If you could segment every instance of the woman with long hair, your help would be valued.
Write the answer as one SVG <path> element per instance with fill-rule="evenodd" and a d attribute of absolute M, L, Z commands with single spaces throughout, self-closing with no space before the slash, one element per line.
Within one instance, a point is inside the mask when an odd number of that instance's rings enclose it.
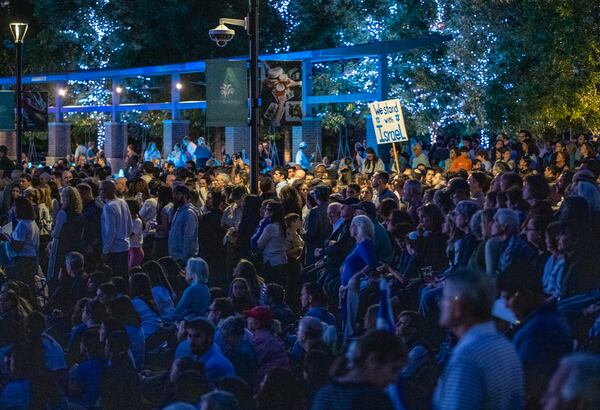
<path fill-rule="evenodd" d="M 159 150 L 157 149 L 156 144 L 155 142 L 149 142 L 145 151 L 144 152 L 144 161 L 148 161 L 153 162 L 156 160 L 160 160 L 161 158 L 161 154 Z"/>
<path fill-rule="evenodd" d="M 108 303 L 108 311 L 111 317 L 117 320 L 124 325 L 129 341 L 130 348 L 134 361 L 136 369 L 142 369 L 145 358 L 145 338 L 142 326 L 142 319 L 135 309 L 130 298 L 125 295 L 119 295 Z"/>
<path fill-rule="evenodd" d="M 38 266 L 37 259 L 39 247 L 39 229 L 35 221 L 34 210 L 30 201 L 24 197 L 20 197 L 15 200 L 15 214 L 17 222 L 10 236 L 5 235 L 3 239 L 8 241 L 8 246 L 13 253 L 12 264 L 7 270 L 8 279 L 19 280 L 27 284 L 32 292 L 36 292 L 36 287 L 34 279 Z M 31 303 L 35 306 L 35 299 Z"/>
<path fill-rule="evenodd" d="M 172 316 L 175 310 L 174 303 L 176 297 L 172 287 L 161 265 L 155 261 L 150 261 L 143 264 L 143 269 L 150 279 L 152 296 L 155 304 L 159 311 L 160 317 L 164 320 Z"/>
<path fill-rule="evenodd" d="M 250 239 L 255 231 L 261 219 L 260 211 L 262 202 L 259 196 L 255 195 L 247 195 L 243 200 L 243 208 L 239 225 L 237 229 L 237 238 L 234 247 L 235 250 L 234 263 L 233 267 L 240 258 L 248 258 L 250 254 Z"/>
<path fill-rule="evenodd" d="M 286 185 L 281 189 L 280 194 L 281 203 L 283 207 L 284 214 L 295 213 L 300 215 L 302 211 L 303 203 L 300 195 L 298 191 L 292 186 Z"/>
<path fill-rule="evenodd" d="M 239 278 L 234 278 L 231 284 L 231 290 L 230 299 L 234 307 L 236 312 L 241 313 L 252 308 L 256 305 L 256 300 L 252 297 L 249 286 L 246 280 L 243 278 L 237 277 Z"/>
<path fill-rule="evenodd" d="M 160 316 L 160 312 L 156 306 L 153 298 L 150 279 L 148 277 L 145 273 L 136 273 L 130 277 L 130 285 L 131 303 L 141 319 L 142 328 L 146 339 L 153 335 L 161 329 L 163 324 Z"/>
<path fill-rule="evenodd" d="M 284 213 L 282 204 L 271 200 L 265 207 L 265 218 L 268 224 L 264 228 L 262 233 L 257 233 L 258 237 L 256 240 L 256 249 L 262 253 L 263 268 L 263 276 L 267 283 L 277 283 L 281 285 L 286 284 L 286 274 L 285 269 L 287 261 L 286 226 Z"/>
<path fill-rule="evenodd" d="M 179 300 L 188 285 L 186 280 L 185 271 L 180 268 L 178 263 L 170 256 L 166 256 L 159 259 L 158 262 L 162 268 L 170 284 L 175 295 L 175 300 Z"/>
<path fill-rule="evenodd" d="M 259 303 L 264 301 L 264 296 L 266 292 L 266 286 L 263 278 L 259 276 L 253 263 L 246 259 L 241 259 L 234 270 L 233 274 L 233 278 L 241 278 L 245 279 L 251 294 L 255 301 L 259 302 Z M 231 288 L 229 293 L 231 294 Z"/>
<path fill-rule="evenodd" d="M 83 207 L 81 197 L 77 189 L 70 186 L 66 186 L 60 191 L 61 207 L 55 218 L 55 223 L 51 234 L 52 240 L 50 244 L 50 257 L 48 265 L 48 271 L 46 277 L 49 282 L 56 280 L 59 272 L 65 261 L 65 255 L 70 252 L 81 252 L 81 237 L 83 226 L 82 209 Z"/>

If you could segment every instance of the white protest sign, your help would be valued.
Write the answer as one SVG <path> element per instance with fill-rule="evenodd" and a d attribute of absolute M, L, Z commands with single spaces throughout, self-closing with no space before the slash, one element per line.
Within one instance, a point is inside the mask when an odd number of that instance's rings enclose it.
<path fill-rule="evenodd" d="M 404 121 L 401 105 L 398 99 L 382 101 L 368 104 L 370 109 L 377 142 L 379 144 L 384 144 L 396 142 L 403 142 L 408 141 L 408 137 Z"/>

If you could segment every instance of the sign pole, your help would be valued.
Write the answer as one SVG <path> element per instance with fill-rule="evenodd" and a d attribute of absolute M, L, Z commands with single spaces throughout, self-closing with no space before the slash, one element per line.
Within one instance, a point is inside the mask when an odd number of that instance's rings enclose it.
<path fill-rule="evenodd" d="M 399 175 L 401 174 L 400 165 L 399 167 L 398 153 L 396 147 L 395 142 L 392 142 L 393 154 L 394 156 L 397 173 Z"/>

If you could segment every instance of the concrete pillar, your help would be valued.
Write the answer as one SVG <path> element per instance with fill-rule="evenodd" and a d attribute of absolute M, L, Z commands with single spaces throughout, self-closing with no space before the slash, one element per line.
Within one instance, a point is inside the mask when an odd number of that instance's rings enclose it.
<path fill-rule="evenodd" d="M 304 141 L 307 145 L 306 153 L 310 156 L 315 153 L 318 145 L 320 152 L 320 156 L 315 154 L 315 162 L 321 162 L 323 154 L 322 149 L 322 121 L 318 118 L 307 117 L 302 119 L 302 126 L 292 126 L 292 144 L 291 157 L 294 162 L 295 158 L 300 142 Z"/>
<path fill-rule="evenodd" d="M 390 162 L 391 157 L 389 153 L 391 146 L 390 144 L 377 144 L 375 129 L 372 122 L 372 115 L 365 115 L 366 137 L 366 141 L 367 147 L 370 147 L 374 149 L 378 157 L 380 157 L 384 163 L 387 169 Z M 397 149 L 400 149 L 400 145 L 397 143 Z"/>
<path fill-rule="evenodd" d="M 121 169 L 125 167 L 128 141 L 127 130 L 127 124 L 118 122 L 104 122 L 105 130 L 105 135 L 104 152 L 107 159 L 111 165 L 113 173 L 116 173 Z"/>
<path fill-rule="evenodd" d="M 8 149 L 8 157 L 13 160 L 16 160 L 16 136 L 14 131 L 2 131 L 0 134 L 0 145 L 5 145 Z"/>
<path fill-rule="evenodd" d="M 46 158 L 46 165 L 53 165 L 58 160 L 66 157 L 71 154 L 71 123 L 63 122 L 48 123 L 48 154 Z"/>
<path fill-rule="evenodd" d="M 163 157 L 167 158 L 170 153 L 172 152 L 174 145 L 182 141 L 184 137 L 189 136 L 190 121 L 186 120 L 163 120 Z"/>
<path fill-rule="evenodd" d="M 250 137 L 250 127 L 225 127 L 225 146 L 227 154 L 231 156 L 243 150 L 245 151 L 246 155 L 246 159 L 249 159 Z"/>

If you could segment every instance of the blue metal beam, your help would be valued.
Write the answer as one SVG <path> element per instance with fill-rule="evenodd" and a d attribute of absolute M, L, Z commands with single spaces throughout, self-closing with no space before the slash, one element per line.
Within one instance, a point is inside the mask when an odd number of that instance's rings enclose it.
<path fill-rule="evenodd" d="M 311 62 L 329 61 L 342 59 L 359 58 L 367 56 L 376 56 L 397 53 L 411 49 L 430 46 L 452 40 L 452 36 L 430 35 L 421 38 L 407 39 L 326 49 L 293 52 L 276 54 L 264 54 L 260 56 L 260 60 L 307 60 Z M 156 76 L 200 72 L 205 72 L 205 61 L 200 61 L 191 62 L 158 66 L 152 66 L 129 68 L 81 71 L 52 74 L 38 74 L 23 77 L 23 83 L 45 83 L 75 81 L 82 81 L 113 78 L 131 78 L 139 76 Z M 0 77 L 0 85 L 11 85 L 15 83 L 15 77 Z M 237 56 L 230 59 L 247 59 L 247 56 Z"/>
<path fill-rule="evenodd" d="M 168 101 L 163 103 L 135 103 L 121 104 L 114 106 L 117 112 L 138 110 L 141 111 L 149 111 L 170 110 L 172 106 Z M 79 113 L 102 112 L 112 112 L 113 106 L 111 105 L 104 105 L 100 106 L 62 106 L 61 111 L 63 113 L 75 112 Z M 206 101 L 185 101 L 177 103 L 177 109 L 181 110 L 198 109 L 206 109 Z M 57 113 L 55 107 L 52 106 L 48 108 L 48 112 L 53 114 Z"/>
<path fill-rule="evenodd" d="M 318 104 L 335 103 L 348 103 L 358 101 L 377 101 L 377 94 L 373 93 L 356 93 L 354 94 L 325 95 L 313 96 L 307 96 L 307 103 L 310 105 Z"/>

